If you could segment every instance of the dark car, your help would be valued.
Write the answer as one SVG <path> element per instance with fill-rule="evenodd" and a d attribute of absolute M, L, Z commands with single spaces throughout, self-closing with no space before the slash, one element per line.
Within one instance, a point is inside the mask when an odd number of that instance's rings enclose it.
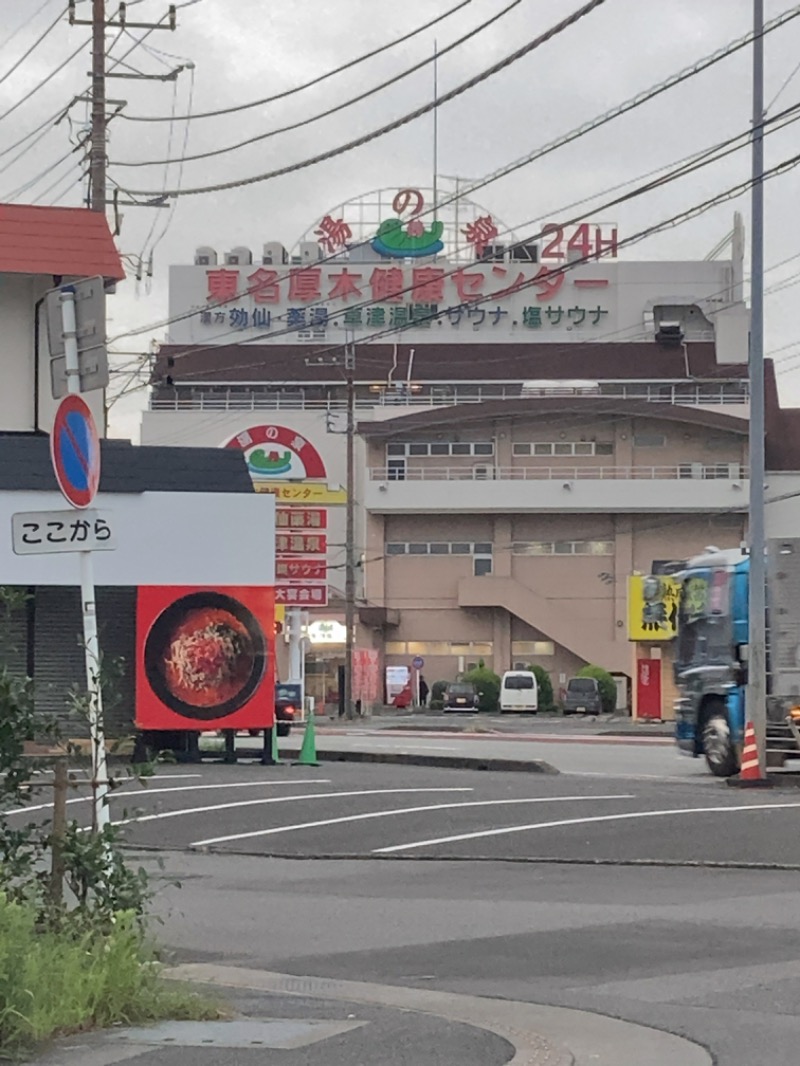
<path fill-rule="evenodd" d="M 275 687 L 275 725 L 277 736 L 284 737 L 289 736 L 291 728 L 300 707 L 301 689 L 300 685 L 289 683 L 278 683 Z M 248 730 L 250 736 L 260 736 L 261 730 Z"/>
<path fill-rule="evenodd" d="M 567 715 L 575 713 L 598 714 L 602 713 L 602 703 L 598 683 L 595 678 L 571 678 L 568 683 L 563 705 L 563 714 Z"/>
<path fill-rule="evenodd" d="M 477 711 L 479 704 L 479 695 L 474 684 L 466 682 L 455 682 L 447 685 L 443 698 L 443 708 L 444 712 L 469 711 Z"/>

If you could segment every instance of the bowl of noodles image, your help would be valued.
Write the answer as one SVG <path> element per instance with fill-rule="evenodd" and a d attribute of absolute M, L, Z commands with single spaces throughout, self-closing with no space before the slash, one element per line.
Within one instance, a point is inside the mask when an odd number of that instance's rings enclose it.
<path fill-rule="evenodd" d="M 267 644 L 262 627 L 251 611 L 235 598 L 209 591 L 189 594 L 173 602 L 154 620 L 145 642 L 144 655 L 144 670 L 153 691 L 163 704 L 179 715 L 192 719 L 211 720 L 229 715 L 244 705 L 254 694 L 262 680 L 266 666 Z"/>

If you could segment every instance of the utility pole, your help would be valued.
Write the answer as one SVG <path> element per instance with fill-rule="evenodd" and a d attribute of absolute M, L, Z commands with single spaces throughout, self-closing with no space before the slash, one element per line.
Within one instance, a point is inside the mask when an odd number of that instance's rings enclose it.
<path fill-rule="evenodd" d="M 92 92 L 90 178 L 91 198 L 90 206 L 92 211 L 105 213 L 107 200 L 107 126 L 105 34 L 106 25 L 105 10 L 105 0 L 92 0 Z"/>
<path fill-rule="evenodd" d="M 130 22 L 127 17 L 127 4 L 120 1 L 116 19 L 106 20 L 106 0 L 92 0 L 92 19 L 80 19 L 76 18 L 76 0 L 68 0 L 69 25 L 86 25 L 92 28 L 92 59 L 90 176 L 91 184 L 89 207 L 96 212 L 105 212 L 108 203 L 107 190 L 107 131 L 108 123 L 106 85 L 108 74 L 106 67 L 106 28 L 124 30 L 135 28 L 150 30 L 160 29 L 175 30 L 177 25 L 176 5 L 170 4 L 166 15 L 156 23 Z"/>
<path fill-rule="evenodd" d="M 355 434 L 355 345 L 353 334 L 348 334 L 345 350 L 345 370 L 347 402 L 346 443 L 346 496 L 345 565 L 345 624 L 346 628 L 344 700 L 346 717 L 352 720 L 355 716 L 353 697 L 353 658 L 355 630 L 355 546 L 354 542 L 355 526 L 355 467 L 354 456 Z"/>
<path fill-rule="evenodd" d="M 765 778 L 766 766 L 767 687 L 766 682 L 766 608 L 765 461 L 764 338 L 764 189 L 763 184 L 764 162 L 763 132 L 764 114 L 764 0 L 754 0 L 752 159 L 751 317 L 749 361 L 750 407 L 749 434 L 749 535 L 750 557 L 748 681 L 746 697 L 747 718 L 753 723 L 757 741 L 760 777 Z"/>

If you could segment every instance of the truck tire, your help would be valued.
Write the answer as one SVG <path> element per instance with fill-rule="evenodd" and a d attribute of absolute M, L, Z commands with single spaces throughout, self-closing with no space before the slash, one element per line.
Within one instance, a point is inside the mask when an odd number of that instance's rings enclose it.
<path fill-rule="evenodd" d="M 702 731 L 702 743 L 707 765 L 712 774 L 719 777 L 731 777 L 739 771 L 739 760 L 737 751 L 732 739 L 730 725 L 724 704 L 721 700 L 716 700 L 710 705 L 704 720 Z"/>

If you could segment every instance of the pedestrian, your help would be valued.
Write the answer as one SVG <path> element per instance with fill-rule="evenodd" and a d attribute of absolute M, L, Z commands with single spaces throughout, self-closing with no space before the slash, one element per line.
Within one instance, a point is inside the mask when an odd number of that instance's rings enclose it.
<path fill-rule="evenodd" d="M 429 687 L 423 675 L 420 675 L 419 682 L 419 698 L 421 706 L 427 706 L 427 701 L 429 693 Z"/>

